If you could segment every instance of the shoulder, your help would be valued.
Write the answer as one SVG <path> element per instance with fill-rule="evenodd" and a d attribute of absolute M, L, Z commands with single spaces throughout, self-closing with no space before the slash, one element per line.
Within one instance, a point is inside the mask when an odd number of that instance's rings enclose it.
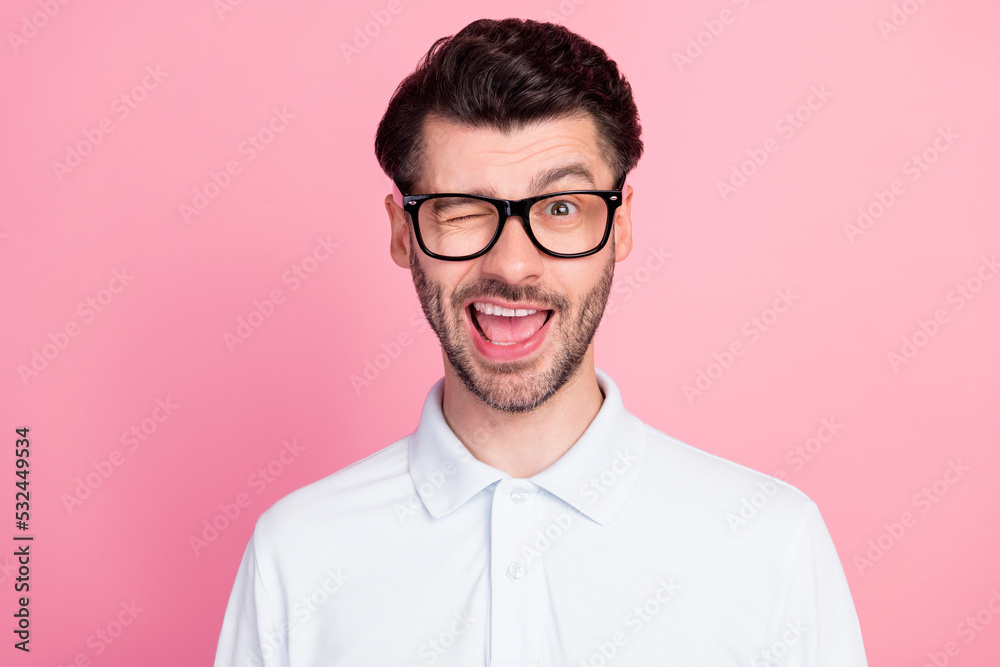
<path fill-rule="evenodd" d="M 671 495 L 674 502 L 682 498 L 684 506 L 707 518 L 724 520 L 735 533 L 753 524 L 755 529 L 747 533 L 801 533 L 806 523 L 819 512 L 815 504 L 804 492 L 787 482 L 690 445 L 643 423 L 646 442 L 646 481 L 655 483 Z"/>
<path fill-rule="evenodd" d="M 413 489 L 408 470 L 408 447 L 410 435 L 386 447 L 331 474 L 291 492 L 278 500 L 259 516 L 255 532 L 259 538 L 263 536 L 269 541 L 283 542 L 288 537 L 306 534 L 320 526 L 328 526 L 341 522 L 351 523 L 364 518 L 368 513 L 385 511 L 387 506 L 411 493 Z"/>

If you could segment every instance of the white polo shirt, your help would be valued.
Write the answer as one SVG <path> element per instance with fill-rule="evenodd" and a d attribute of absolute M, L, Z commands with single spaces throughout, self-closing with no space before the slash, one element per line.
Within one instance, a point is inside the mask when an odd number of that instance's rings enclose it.
<path fill-rule="evenodd" d="M 442 412 L 443 379 L 430 390 L 416 432 L 366 458 L 282 498 L 260 516 L 241 563 L 224 618 L 215 666 L 283 666 L 414 667 L 434 665 L 512 667 L 689 666 L 853 667 L 867 665 L 857 616 L 838 555 L 815 503 L 791 485 L 684 444 L 643 423 L 625 410 L 617 387 L 605 373 L 595 371 L 606 398 L 595 419 L 574 446 L 549 468 L 530 478 L 514 478 L 473 458 L 447 425 Z"/>

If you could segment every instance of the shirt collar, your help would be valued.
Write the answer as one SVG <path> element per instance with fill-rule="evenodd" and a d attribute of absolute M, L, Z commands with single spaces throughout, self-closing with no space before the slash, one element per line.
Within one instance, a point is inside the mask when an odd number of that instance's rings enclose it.
<path fill-rule="evenodd" d="M 645 448 L 643 423 L 625 410 L 617 386 L 601 369 L 595 369 L 597 381 L 605 396 L 600 410 L 579 440 L 556 463 L 529 479 L 601 525 L 608 525 L 624 506 L 637 479 Z M 418 494 L 430 514 L 436 518 L 446 515 L 463 504 L 481 490 L 510 475 L 474 458 L 450 428 L 444 418 L 442 407 L 444 378 L 430 388 L 418 426 L 408 444 L 409 472 Z"/>

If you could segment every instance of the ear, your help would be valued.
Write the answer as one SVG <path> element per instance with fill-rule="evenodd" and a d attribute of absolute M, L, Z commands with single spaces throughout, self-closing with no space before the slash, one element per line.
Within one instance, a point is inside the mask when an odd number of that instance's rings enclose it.
<path fill-rule="evenodd" d="M 390 254 L 394 262 L 402 268 L 410 268 L 410 248 L 411 236 L 405 213 L 396 203 L 392 194 L 385 198 L 385 206 L 389 217 L 390 227 Z"/>
<path fill-rule="evenodd" d="M 615 261 L 619 262 L 627 258 L 631 251 L 633 245 L 631 217 L 631 206 L 633 190 L 632 186 L 626 186 L 626 191 L 623 202 L 616 211 L 613 227 L 613 232 L 615 235 L 615 246 L 616 254 Z"/>

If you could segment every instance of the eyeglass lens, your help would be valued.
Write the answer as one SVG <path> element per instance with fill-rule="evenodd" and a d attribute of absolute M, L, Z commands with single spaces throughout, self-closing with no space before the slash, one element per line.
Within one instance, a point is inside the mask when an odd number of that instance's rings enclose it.
<path fill-rule="evenodd" d="M 473 254 L 485 249 L 495 234 L 499 220 L 499 213 L 492 203 L 480 199 L 461 197 L 442 197 L 425 201 L 418 212 L 418 223 L 424 243 L 431 252 L 444 256 L 457 257 Z M 587 252 L 597 247 L 604 236 L 608 215 L 607 202 L 598 194 L 570 194 L 551 197 L 536 202 L 529 210 L 529 224 L 536 239 L 545 248 L 553 252 L 568 254 Z"/>

